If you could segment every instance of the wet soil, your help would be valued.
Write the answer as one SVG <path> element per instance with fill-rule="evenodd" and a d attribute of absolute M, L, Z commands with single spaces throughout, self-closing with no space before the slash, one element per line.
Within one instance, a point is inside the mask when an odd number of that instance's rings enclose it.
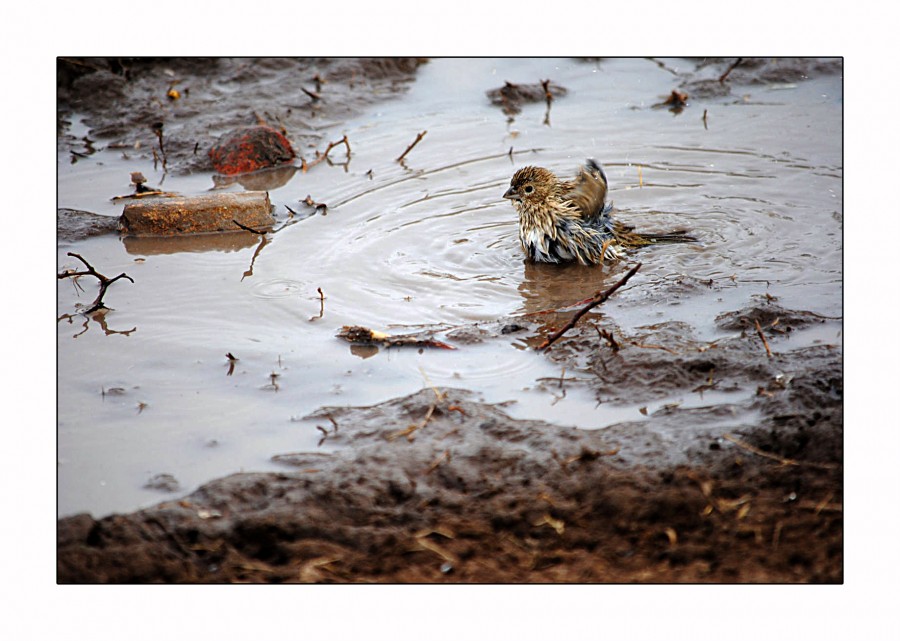
<path fill-rule="evenodd" d="M 99 518 L 80 513 L 57 521 L 57 578 L 60 583 L 255 582 L 522 583 L 526 582 L 761 583 L 843 583 L 843 356 L 841 346 L 792 340 L 796 335 L 840 322 L 763 297 L 715 319 L 724 339 L 699 339 L 689 323 L 668 321 L 637 327 L 618 326 L 597 308 L 545 354 L 563 369 L 559 379 L 538 382 L 561 397 L 576 388 L 589 390 L 599 403 L 652 403 L 678 392 L 698 400 L 687 405 L 669 404 L 634 420 L 592 430 L 509 417 L 503 405 L 484 403 L 475 391 L 435 386 L 369 407 L 324 407 L 311 416 L 322 434 L 318 451 L 276 455 L 286 472 L 235 474 L 206 484 L 187 496 L 134 512 Z M 264 72 L 268 61 L 186 60 L 83 60 L 59 63 L 60 120 L 72 109 L 84 114 L 94 136 L 119 139 L 129 153 L 150 154 L 156 141 L 152 125 L 164 119 L 171 171 L 211 170 L 204 145 L 226 130 L 259 121 L 286 125 L 297 148 L 322 142 L 308 112 L 284 105 L 276 112 L 257 114 L 227 86 Z M 322 97 L 318 119 L 337 122 L 370 101 L 398 94 L 421 61 L 294 61 L 299 82 Z M 446 330 L 439 338 L 455 345 L 523 341 L 532 349 L 575 313 L 568 309 L 500 318 Z M 790 81 L 809 73 L 835 73 L 821 61 L 744 61 L 728 73 L 731 78 Z M 718 80 L 735 61 L 706 61 L 674 80 L 689 91 Z M 105 232 L 88 214 L 59 211 L 62 238 Z M 680 279 L 650 293 L 666 303 L 712 285 Z M 211 98 L 191 101 L 191 112 L 176 112 L 185 105 L 158 99 L 169 85 Z M 84 142 L 60 135 L 60 146 L 81 154 Z"/>
<path fill-rule="evenodd" d="M 567 385 L 586 384 L 601 398 L 640 391 L 646 395 L 695 386 L 750 391 L 741 402 L 685 409 L 667 406 L 650 415 L 647 422 L 628 422 L 597 430 L 562 428 L 538 421 L 511 419 L 500 406 L 479 402 L 472 391 L 435 388 L 366 408 L 326 407 L 315 413 L 322 451 L 277 455 L 296 472 L 237 474 L 208 484 L 185 498 L 133 513 L 95 520 L 85 513 L 58 521 L 58 581 L 63 582 L 629 582 L 839 583 L 843 581 L 843 468 L 842 355 L 833 345 L 791 350 L 767 355 L 755 334 L 742 333 L 714 345 L 693 343 L 680 323 L 656 327 L 652 334 L 629 335 L 616 328 L 618 350 L 599 344 L 593 327 L 586 323 L 553 349 L 553 357 L 567 362 L 586 359 L 595 375 L 580 383 L 556 382 L 563 394 Z M 469 331 L 491 340 L 510 328 L 540 329 L 521 316 Z M 773 308 L 754 307 L 729 316 L 722 323 L 740 325 L 748 319 L 772 318 Z M 724 434 L 719 426 L 722 414 L 737 416 L 754 415 Z M 794 326 L 815 321 L 804 314 L 776 310 Z"/>
<path fill-rule="evenodd" d="M 321 130 L 355 115 L 365 106 L 398 95 L 415 76 L 416 68 L 425 61 L 413 58 L 368 59 L 220 58 L 188 58 L 166 59 L 144 58 L 59 58 L 58 65 L 57 145 L 76 154 L 93 153 L 90 142 L 76 139 L 64 132 L 72 113 L 86 113 L 85 125 L 90 128 L 92 138 L 108 140 L 107 147 L 119 148 L 134 158 L 155 154 L 161 163 L 164 150 L 168 172 L 180 174 L 213 169 L 209 154 L 220 136 L 235 129 L 265 123 L 286 133 L 301 157 L 321 141 Z M 283 103 L 271 102 L 261 112 L 253 88 L 284 81 L 286 76 L 291 84 L 281 86 L 276 93 L 286 96 Z M 179 98 L 168 97 L 173 89 L 178 92 Z M 162 131 L 162 151 L 157 134 Z"/>

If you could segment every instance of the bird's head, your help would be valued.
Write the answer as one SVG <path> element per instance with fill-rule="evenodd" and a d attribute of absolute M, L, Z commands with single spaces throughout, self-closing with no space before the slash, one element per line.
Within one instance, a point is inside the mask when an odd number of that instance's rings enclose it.
<path fill-rule="evenodd" d="M 516 204 L 537 204 L 543 202 L 553 194 L 554 188 L 557 184 L 557 177 L 550 171 L 540 167 L 527 166 L 517 171 L 512 177 L 509 189 L 504 193 L 503 197 L 511 200 Z"/>

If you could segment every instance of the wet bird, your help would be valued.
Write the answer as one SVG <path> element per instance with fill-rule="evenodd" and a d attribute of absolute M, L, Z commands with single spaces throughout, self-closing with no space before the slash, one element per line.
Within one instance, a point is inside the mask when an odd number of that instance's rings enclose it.
<path fill-rule="evenodd" d="M 519 239 L 528 258 L 533 261 L 555 263 L 575 261 L 587 265 L 599 264 L 605 259 L 618 259 L 624 250 L 659 243 L 691 242 L 697 240 L 682 231 L 660 234 L 638 233 L 629 226 L 612 219 L 613 207 L 606 200 L 608 188 L 607 178 L 601 167 L 593 160 L 588 160 L 573 180 L 561 182 L 552 171 L 540 167 L 528 166 L 515 172 L 503 197 L 511 200 L 519 219 Z"/>

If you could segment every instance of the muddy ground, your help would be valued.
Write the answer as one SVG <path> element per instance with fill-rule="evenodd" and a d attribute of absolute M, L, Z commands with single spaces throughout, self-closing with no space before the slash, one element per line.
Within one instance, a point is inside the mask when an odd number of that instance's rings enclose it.
<path fill-rule="evenodd" d="M 206 484 L 191 495 L 130 514 L 95 519 L 86 513 L 58 520 L 57 570 L 59 583 L 232 582 L 552 582 L 843 583 L 843 355 L 839 345 L 790 346 L 791 333 L 835 320 L 780 307 L 777 300 L 762 299 L 716 319 L 729 337 L 713 343 L 698 341 L 684 323 L 663 323 L 647 328 L 619 328 L 597 314 L 586 317 L 546 354 L 577 376 L 542 383 L 564 393 L 567 386 L 586 385 L 601 402 L 644 402 L 680 391 L 733 391 L 735 402 L 692 408 L 662 407 L 642 422 L 623 423 L 596 431 L 509 418 L 501 406 L 484 404 L 472 390 L 431 388 L 368 408 L 326 407 L 315 413 L 323 435 L 322 452 L 280 456 L 294 472 L 238 474 Z M 147 106 L 145 87 L 169 62 L 83 60 L 60 63 L 60 119 L 73 109 L 90 115 L 90 126 L 133 147 L 139 137 L 152 149 L 152 122 L 172 105 Z M 421 61 L 361 62 L 297 61 L 312 91 L 316 74 L 338 87 L 366 82 L 366 99 L 401 91 Z M 181 115 L 172 130 L 172 164 L 184 171 L 208 170 L 206 153 L 195 153 L 198 132 L 254 122 L 241 105 L 227 105 L 228 121 L 211 125 L 200 112 Z M 459 344 L 532 335 L 535 344 L 572 316 L 567 313 L 523 315 L 455 330 L 445 337 Z M 183 61 L 236 78 L 248 71 L 236 61 Z M 733 60 L 698 65 L 695 80 L 723 75 Z M 705 425 L 721 425 L 722 415 L 734 416 L 735 428 L 726 433 Z M 731 72 L 769 74 L 772 67 L 747 65 Z M 329 114 L 324 103 L 322 117 L 340 119 L 353 104 Z M 266 120 L 290 119 L 290 105 Z M 757 321 L 768 338 L 769 355 L 756 330 Z M 79 141 L 61 139 L 60 144 L 78 147 Z"/>

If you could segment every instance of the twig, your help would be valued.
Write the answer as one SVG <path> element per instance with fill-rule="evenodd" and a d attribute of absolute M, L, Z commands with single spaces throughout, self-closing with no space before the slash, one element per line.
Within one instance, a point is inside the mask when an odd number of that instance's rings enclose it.
<path fill-rule="evenodd" d="M 437 409 L 439 404 L 445 400 L 445 395 L 436 388 L 430 381 L 424 371 L 420 369 L 426 381 L 431 388 L 435 395 L 435 400 L 430 406 L 424 418 L 420 423 L 412 424 L 407 428 L 388 435 L 386 440 L 392 441 L 401 436 L 405 436 L 410 443 L 415 439 L 414 435 L 416 431 L 425 427 L 431 419 L 432 416 Z"/>
<path fill-rule="evenodd" d="M 321 287 L 317 287 L 317 291 L 319 295 L 320 305 L 320 311 L 318 316 L 314 316 L 309 319 L 310 321 L 314 321 L 323 317 L 324 315 L 324 302 L 325 298 Z"/>
<path fill-rule="evenodd" d="M 405 429 L 390 434 L 386 437 L 388 441 L 392 441 L 401 436 L 405 436 L 410 443 L 415 439 L 414 433 L 418 430 L 424 428 L 430 420 L 437 407 L 437 400 L 430 405 L 430 406 L 424 418 L 420 423 L 412 424 Z"/>
<path fill-rule="evenodd" d="M 442 402 L 445 395 L 432 384 L 429 378 L 424 370 L 420 366 L 419 370 L 423 377 L 427 385 L 431 388 L 435 395 L 438 402 Z"/>
<path fill-rule="evenodd" d="M 724 83 L 725 80 L 732 70 L 741 64 L 743 58 L 737 58 L 737 60 L 730 65 L 724 73 L 720 76 L 718 80 L 720 83 Z"/>
<path fill-rule="evenodd" d="M 543 124 L 550 127 L 550 115 L 551 105 L 554 97 L 550 89 L 550 79 L 540 81 L 545 94 L 546 105 L 546 109 Z"/>
<path fill-rule="evenodd" d="M 770 349 L 769 345 L 763 333 L 758 320 L 755 320 L 755 324 L 758 335 L 762 341 L 767 353 L 767 357 L 772 358 L 772 353 Z"/>
<path fill-rule="evenodd" d="M 306 89 L 307 88 L 301 87 L 301 90 L 307 95 L 315 102 L 321 100 L 321 96 L 317 93 Z"/>
<path fill-rule="evenodd" d="M 311 168 L 325 160 L 332 149 L 337 146 L 342 144 L 345 145 L 347 153 L 347 158 L 349 159 L 351 155 L 351 149 L 347 135 L 344 135 L 341 140 L 330 142 L 323 153 L 316 151 L 316 159 L 308 164 L 305 159 L 301 159 L 301 170 L 304 174 Z"/>
<path fill-rule="evenodd" d="M 794 459 L 785 458 L 771 454 L 742 441 L 727 433 L 722 436 L 743 449 L 759 456 L 773 460 L 785 466 L 804 466 L 827 470 L 839 469 L 840 465 L 799 461 Z"/>
<path fill-rule="evenodd" d="M 78 259 L 87 267 L 87 271 L 79 272 L 71 270 L 67 270 L 58 274 L 58 279 L 88 275 L 96 277 L 100 282 L 100 290 L 98 296 L 91 305 L 85 312 L 88 314 L 101 309 L 108 309 L 102 302 L 103 297 L 111 284 L 119 279 L 124 278 L 134 283 L 134 280 L 124 272 L 113 278 L 109 278 L 99 273 L 79 254 L 72 252 L 68 252 L 67 255 Z"/>
<path fill-rule="evenodd" d="M 616 340 L 611 332 L 607 330 L 601 330 L 595 326 L 595 330 L 596 329 L 600 338 L 606 340 L 609 345 L 614 352 L 618 352 L 620 350 L 620 346 Z"/>
<path fill-rule="evenodd" d="M 232 222 L 239 227 L 244 230 L 257 235 L 263 235 L 267 233 L 266 231 L 260 231 L 244 225 L 232 218 Z"/>
<path fill-rule="evenodd" d="M 538 347 L 538 351 L 546 350 L 547 348 L 569 330 L 574 327 L 580 318 L 594 307 L 606 301 L 612 294 L 626 283 L 641 267 L 641 263 L 638 263 L 617 283 L 605 291 L 596 294 L 590 302 L 575 314 L 571 320 L 560 330 L 554 334 Z"/>
<path fill-rule="evenodd" d="M 678 352 L 675 350 L 661 345 L 653 344 L 649 344 L 633 341 L 628 341 L 633 345 L 639 348 L 652 349 L 659 349 L 670 353 L 678 356 Z"/>
<path fill-rule="evenodd" d="M 451 459 L 451 454 L 449 449 L 447 449 L 439 456 L 432 462 L 425 472 L 426 475 L 430 474 L 445 461 L 449 462 Z"/>
<path fill-rule="evenodd" d="M 421 140 L 427 133 L 427 129 L 418 134 L 416 138 L 396 160 L 396 162 L 401 162 L 405 157 Z"/>
<path fill-rule="evenodd" d="M 167 173 L 167 158 L 163 142 L 163 129 L 164 125 L 161 121 L 151 124 L 151 128 L 157 136 L 158 140 L 161 157 L 163 172 Z"/>

